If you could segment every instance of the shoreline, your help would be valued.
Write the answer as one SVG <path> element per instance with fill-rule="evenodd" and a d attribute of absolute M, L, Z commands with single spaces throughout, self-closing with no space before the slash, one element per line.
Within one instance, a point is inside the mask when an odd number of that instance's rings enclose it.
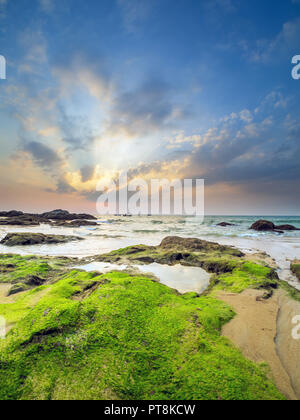
<path fill-rule="evenodd" d="M 299 352 L 299 342 L 295 342 L 296 350 L 290 353 L 291 342 L 290 331 L 287 325 L 290 314 L 287 310 L 291 305 L 292 299 L 288 297 L 279 305 L 279 297 L 285 296 L 273 268 L 265 268 L 264 262 L 265 254 L 251 254 L 245 256 L 236 249 L 197 239 L 186 239 L 178 237 L 166 237 L 158 247 L 146 246 L 135 246 L 125 249 L 119 249 L 106 255 L 99 255 L 99 260 L 120 263 L 139 261 L 147 265 L 151 261 L 173 266 L 179 263 L 196 267 L 202 267 L 212 274 L 209 287 L 200 295 L 193 292 L 182 294 L 153 280 L 145 274 L 130 274 L 130 272 L 112 272 L 105 274 L 98 272 L 73 271 L 69 261 L 56 261 L 50 257 L 46 266 L 42 257 L 28 258 L 31 265 L 36 270 L 52 267 L 48 275 L 42 275 L 45 283 L 41 288 L 32 287 L 19 270 L 18 265 L 28 264 L 22 258 L 10 257 L 4 264 L 3 279 L 20 278 L 26 287 L 11 298 L 2 298 L 9 313 L 9 304 L 16 305 L 24 299 L 24 304 L 30 303 L 28 307 L 19 307 L 25 314 L 32 305 L 41 325 L 45 323 L 48 316 L 52 317 L 53 327 L 46 325 L 40 332 L 39 328 L 31 332 L 32 324 L 28 323 L 28 337 L 36 337 L 47 345 L 48 340 L 61 343 L 61 329 L 55 326 L 60 322 L 52 313 L 60 308 L 60 304 L 64 302 L 60 310 L 65 311 L 65 304 L 71 309 L 85 304 L 85 298 L 89 303 L 89 296 L 94 296 L 93 301 L 96 306 L 105 304 L 110 312 L 110 305 L 102 295 L 110 297 L 116 289 L 117 309 L 126 321 L 128 314 L 128 307 L 125 303 L 129 292 L 144 282 L 143 291 L 149 299 L 160 299 L 152 308 L 160 308 L 163 318 L 169 315 L 172 326 L 178 324 L 173 320 L 181 313 L 170 309 L 166 312 L 164 308 L 168 299 L 178 299 L 178 305 L 190 305 L 190 314 L 186 320 L 186 338 L 196 339 L 195 348 L 192 353 L 204 361 L 210 353 L 205 350 L 210 348 L 209 340 L 216 340 L 222 348 L 227 343 L 219 340 L 222 335 L 230 339 L 233 359 L 238 358 L 243 367 L 236 372 L 238 377 L 248 372 L 244 378 L 251 384 L 251 369 L 255 369 L 256 390 L 263 385 L 258 383 L 260 377 L 266 385 L 266 395 L 272 396 L 271 383 L 275 382 L 278 395 L 273 399 L 280 399 L 282 395 L 291 400 L 300 399 L 300 387 L 296 356 Z M 23 312 L 14 326 L 14 316 L 11 312 L 7 328 L 16 328 L 13 335 L 23 334 L 22 329 Z M 226 353 L 226 347 L 213 355 L 219 364 Z M 208 334 L 209 338 L 208 343 L 204 344 L 203 352 L 199 351 L 197 339 L 205 340 Z M 226 378 L 231 378 L 231 368 L 225 363 L 222 374 Z M 141 298 L 140 291 L 134 299 L 132 316 L 136 316 L 135 304 Z M 51 300 L 51 293 L 57 294 L 61 290 L 60 301 Z M 271 377 L 261 363 L 268 363 L 272 373 Z M 35 341 L 30 338 L 24 338 L 26 345 L 34 345 Z M 171 297 L 166 300 L 160 301 L 161 293 Z M 139 314 L 142 314 L 145 307 L 142 299 Z M 295 311 L 300 311 L 300 303 L 295 301 Z M 4 283 L 2 289 L 3 293 L 7 293 L 8 285 Z M 86 328 L 92 328 L 95 334 L 93 323 L 88 322 Z M 117 333 L 113 328 L 109 335 L 110 339 Z M 206 325 L 205 333 L 202 337 L 202 322 Z M 14 336 L 9 335 L 9 342 L 14 343 Z M 263 398 L 261 389 L 256 399 Z M 79 343 L 85 335 L 78 334 Z M 215 328 L 210 329 L 210 322 L 215 323 Z M 190 337 L 191 324 L 195 330 Z M 196 370 L 193 374 L 197 376 L 202 370 Z M 269 265 L 276 264 L 268 257 Z M 143 343 L 145 330 L 141 329 Z M 116 330 L 123 335 L 121 326 Z M 66 275 L 59 277 L 59 270 Z M 161 292 L 151 294 L 153 289 Z M 112 323 L 117 318 L 112 314 Z M 66 317 L 66 328 L 70 321 Z M 211 367 L 213 376 L 217 372 Z M 121 296 L 126 300 L 121 304 Z M 49 304 L 52 309 L 49 314 Z M 68 290 L 67 297 L 64 290 Z M 216 386 L 214 381 L 212 389 Z"/>
<path fill-rule="evenodd" d="M 271 298 L 266 301 L 262 299 L 263 292 L 255 290 L 249 289 L 239 294 L 224 292 L 219 293 L 217 297 L 231 306 L 237 314 L 233 319 L 223 327 L 222 334 L 237 346 L 242 352 L 245 357 L 257 363 L 267 363 L 271 371 L 271 376 L 279 390 L 290 400 L 300 400 L 300 371 L 299 367 L 300 341 L 294 340 L 291 335 L 293 315 L 300 313 L 300 302 L 293 301 L 285 292 L 281 290 L 276 292 Z"/>

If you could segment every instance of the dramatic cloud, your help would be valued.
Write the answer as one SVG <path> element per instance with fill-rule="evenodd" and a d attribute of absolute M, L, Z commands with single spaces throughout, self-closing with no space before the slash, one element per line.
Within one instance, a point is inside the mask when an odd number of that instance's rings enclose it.
<path fill-rule="evenodd" d="M 157 79 L 147 81 L 135 90 L 129 91 L 122 94 L 116 98 L 111 114 L 111 130 L 114 131 L 122 130 L 132 136 L 139 135 L 145 135 L 156 130 L 163 130 L 172 126 L 190 115 L 188 110 L 185 106 L 176 105 L 172 99 L 172 89 L 170 85 Z"/>
<path fill-rule="evenodd" d="M 41 143 L 32 141 L 34 142 L 25 143 L 23 146 L 23 150 L 31 154 L 35 162 L 39 165 L 45 168 L 53 167 L 58 165 L 62 162 L 60 157 L 57 154 L 57 153 L 47 146 Z"/>

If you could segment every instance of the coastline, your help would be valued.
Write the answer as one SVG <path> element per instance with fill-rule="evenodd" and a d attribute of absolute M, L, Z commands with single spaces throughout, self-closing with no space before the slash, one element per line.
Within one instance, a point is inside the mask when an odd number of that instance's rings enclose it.
<path fill-rule="evenodd" d="M 294 280 L 288 265 L 297 251 L 297 239 L 281 238 L 276 241 L 266 236 L 262 239 L 228 237 L 216 238 L 199 235 L 199 239 L 164 235 L 161 244 L 157 244 L 158 235 L 143 235 L 146 244 L 141 245 L 129 235 L 122 242 L 126 248 L 114 247 L 110 250 L 102 229 L 106 231 L 115 226 L 111 223 L 102 223 L 91 231 L 50 226 L 45 224 L 35 227 L 16 228 L 10 227 L 8 231 L 47 233 L 51 242 L 55 234 L 70 236 L 83 232 L 87 233 L 87 239 L 79 241 L 53 245 L 49 244 L 1 247 L 0 262 L 2 283 L 0 289 L 0 314 L 8 316 L 7 329 L 8 336 L 3 348 L 10 352 L 10 345 L 17 346 L 22 343 L 18 353 L 22 354 L 22 346 L 34 346 L 38 343 L 47 347 L 49 342 L 62 343 L 65 335 L 69 339 L 77 334 L 77 315 L 72 313 L 74 307 L 79 309 L 83 305 L 96 305 L 92 312 L 98 311 L 99 299 L 102 303 L 102 290 L 108 289 L 108 300 L 116 286 L 118 291 L 113 307 L 126 320 L 128 311 L 126 300 L 129 296 L 123 291 L 132 283 L 143 284 L 143 289 L 137 293 L 133 288 L 134 301 L 144 299 L 143 294 L 147 296 L 146 300 L 155 298 L 153 304 L 155 309 L 157 304 L 155 300 L 161 293 L 170 296 L 159 303 L 163 307 L 170 298 L 180 309 L 182 305 L 188 305 L 191 318 L 186 319 L 186 336 L 190 340 L 190 322 L 194 325 L 193 340 L 198 337 L 206 340 L 202 352 L 195 341 L 193 348 L 202 366 L 200 371 L 195 367 L 187 374 L 197 376 L 204 368 L 203 361 L 211 341 L 222 349 L 213 354 L 212 364 L 226 352 L 226 346 L 220 337 L 229 339 L 231 355 L 229 365 L 223 365 L 222 375 L 229 379 L 232 362 L 231 357 L 238 359 L 240 368 L 236 369 L 237 381 L 236 386 L 239 391 L 238 375 L 246 375 L 242 381 L 249 381 L 251 368 L 255 370 L 255 385 L 250 381 L 248 386 L 254 386 L 250 394 L 244 393 L 245 398 L 259 399 L 262 391 L 261 384 L 266 384 L 266 399 L 280 399 L 280 395 L 290 400 L 300 400 L 300 375 L 297 357 L 300 350 L 300 342 L 291 338 L 291 321 L 294 314 L 300 313 L 300 303 L 292 298 L 291 288 L 278 280 L 277 271 L 281 279 L 291 284 Z M 57 327 L 58 318 L 51 316 L 51 324 L 47 319 L 51 305 L 57 313 L 70 306 L 70 313 L 66 319 L 62 318 L 63 325 Z M 199 283 L 192 284 L 188 274 L 198 270 L 200 282 L 200 267 L 207 276 Z M 162 320 L 167 315 L 172 326 L 178 314 L 169 308 L 167 312 L 162 312 Z M 123 335 L 123 324 L 118 324 L 119 332 L 112 328 L 108 336 Z M 223 394 L 220 387 L 219 398 L 230 399 L 229 389 Z M 173 282 L 164 282 L 161 276 L 170 273 Z M 38 320 L 38 327 L 34 326 L 36 318 L 28 324 L 32 310 Z M 79 343 L 86 338 L 87 331 L 78 332 Z M 216 373 L 211 365 L 207 378 L 211 381 Z M 195 399 L 202 395 L 197 388 L 191 388 Z M 92 242 L 93 246 L 87 256 L 81 254 Z M 143 332 L 138 322 L 137 332 L 144 343 Z M 180 271 L 175 282 L 176 265 L 187 269 Z M 184 353 L 186 345 L 185 341 L 179 345 L 179 351 Z M 68 247 L 73 250 L 80 249 L 77 255 L 73 252 L 66 256 Z M 93 325 L 89 340 L 94 340 L 95 329 Z M 132 328 L 135 322 L 136 311 L 134 303 Z M 125 223 L 127 231 L 133 228 L 131 222 Z M 151 265 L 157 269 L 156 276 L 151 273 Z M 108 264 L 107 270 L 103 271 L 102 261 Z M 120 348 L 126 352 L 127 345 L 125 341 Z M 40 255 L 34 256 L 34 250 L 40 248 Z M 157 358 L 165 358 L 160 349 Z M 113 390 L 111 398 L 117 398 L 117 392 Z M 274 382 L 279 394 L 271 387 Z M 28 266 L 27 273 L 24 278 L 24 267 Z M 181 283 L 182 289 L 176 286 L 176 281 Z M 143 314 L 144 303 L 138 313 Z M 15 316 L 15 307 L 21 312 Z M 268 372 L 262 363 L 270 366 Z M 92 267 L 88 271 L 83 264 Z M 292 277 L 284 277 L 288 271 Z M 216 323 L 212 331 L 210 323 Z M 28 395 L 36 395 L 30 389 Z M 174 330 L 173 344 L 177 334 Z M 43 234 L 40 240 L 48 239 Z M 77 375 L 75 364 L 73 375 Z M 3 255 L 3 249 L 10 251 Z M 102 322 L 101 328 L 108 328 Z M 56 252 L 60 258 L 53 257 Z M 161 328 L 161 319 L 157 327 Z M 59 397 L 59 393 L 50 397 Z M 295 298 L 300 298 L 295 291 Z M 90 328 L 89 322 L 85 328 Z"/>

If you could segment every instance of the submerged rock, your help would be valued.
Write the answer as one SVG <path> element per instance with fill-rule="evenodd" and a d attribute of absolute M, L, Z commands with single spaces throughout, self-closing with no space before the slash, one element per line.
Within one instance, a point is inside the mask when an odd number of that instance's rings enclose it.
<path fill-rule="evenodd" d="M 222 223 L 217 224 L 217 226 L 224 227 L 233 226 L 237 226 L 234 224 L 229 223 L 225 222 L 220 222 Z"/>
<path fill-rule="evenodd" d="M 287 224 L 285 225 L 276 226 L 277 231 L 278 230 L 287 231 L 291 231 L 300 230 L 300 229 L 299 229 L 292 225 Z"/>
<path fill-rule="evenodd" d="M 73 236 L 51 235 L 47 235 L 39 233 L 8 233 L 4 239 L 2 239 L 0 243 L 7 246 L 22 246 L 26 245 L 49 244 L 53 244 L 66 243 L 71 241 L 82 240 L 83 238 Z"/>
<path fill-rule="evenodd" d="M 87 220 L 74 220 L 69 222 L 65 221 L 61 221 L 51 222 L 52 226 L 59 227 L 70 227 L 70 228 L 86 226 L 98 226 L 98 224 L 96 222 Z"/>

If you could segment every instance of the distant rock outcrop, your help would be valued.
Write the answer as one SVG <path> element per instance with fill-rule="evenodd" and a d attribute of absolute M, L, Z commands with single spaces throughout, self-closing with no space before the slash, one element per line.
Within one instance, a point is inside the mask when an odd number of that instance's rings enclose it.
<path fill-rule="evenodd" d="M 250 227 L 250 229 L 258 231 L 271 231 L 279 233 L 283 233 L 283 231 L 291 231 L 300 230 L 300 229 L 297 228 L 291 225 L 283 225 L 277 226 L 272 222 L 265 220 L 260 220 L 256 222 Z"/>
<path fill-rule="evenodd" d="M 222 222 L 216 225 L 222 227 L 236 226 L 237 225 L 230 223 L 226 222 Z"/>
<path fill-rule="evenodd" d="M 11 211 L 6 211 L 0 212 L 0 217 L 15 217 L 22 216 L 24 213 L 20 211 L 13 210 Z"/>
<path fill-rule="evenodd" d="M 25 213 L 16 211 L 4 212 L 0 212 L 0 225 L 21 226 L 36 226 L 42 223 L 48 224 L 52 221 L 76 221 L 73 227 L 78 225 L 79 221 L 82 220 L 81 226 L 86 225 L 86 220 L 96 220 L 96 217 L 88 214 L 72 214 L 65 210 L 58 209 L 53 211 L 41 214 L 37 214 Z"/>
<path fill-rule="evenodd" d="M 54 220 L 64 220 L 62 221 L 71 220 L 77 220 L 82 219 L 91 220 L 95 220 L 97 219 L 93 216 L 88 214 L 72 214 L 65 210 L 58 209 L 50 212 L 48 212 L 41 214 L 42 217 L 47 219 Z"/>

